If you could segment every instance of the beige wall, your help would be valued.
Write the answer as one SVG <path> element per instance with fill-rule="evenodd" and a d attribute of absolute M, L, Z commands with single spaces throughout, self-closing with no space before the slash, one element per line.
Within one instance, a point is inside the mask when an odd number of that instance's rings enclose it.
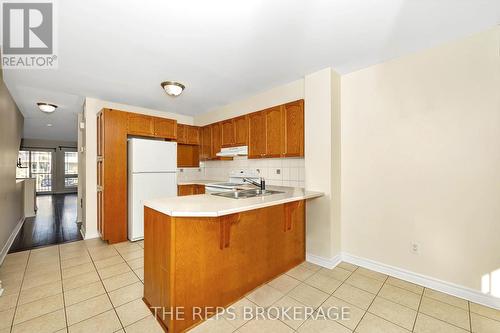
<path fill-rule="evenodd" d="M 3 255 L 8 251 L 6 245 L 17 224 L 23 216 L 23 211 L 22 186 L 16 185 L 16 164 L 21 140 L 23 124 L 24 119 L 12 98 L 3 81 L 2 72 L 0 67 L 0 113 L 1 117 L 0 126 L 0 264 L 3 259 Z"/>
<path fill-rule="evenodd" d="M 307 254 L 329 259 L 338 254 L 340 249 L 340 223 L 338 211 L 334 211 L 333 200 L 339 198 L 333 186 L 336 178 L 333 173 L 334 153 L 334 147 L 333 143 L 334 135 L 333 129 L 335 117 L 339 110 L 334 108 L 335 100 L 333 93 L 337 91 L 339 83 L 339 76 L 329 68 L 305 76 L 305 189 L 324 192 L 324 196 L 307 202 L 307 225 L 306 240 Z"/>
<path fill-rule="evenodd" d="M 168 112 L 150 109 L 134 106 L 105 101 L 93 98 L 86 98 L 84 109 L 84 116 L 85 127 L 84 132 L 81 138 L 82 142 L 80 146 L 84 148 L 84 153 L 79 156 L 83 156 L 85 172 L 84 176 L 85 180 L 84 186 L 81 190 L 85 193 L 86 200 L 84 200 L 84 211 L 81 215 L 85 217 L 82 226 L 83 232 L 86 238 L 94 238 L 99 236 L 97 230 L 97 175 L 96 171 L 97 155 L 97 136 L 96 127 L 97 119 L 96 114 L 103 108 L 109 108 L 131 112 L 167 118 L 174 119 L 183 124 L 193 124 L 193 118 L 189 116 Z"/>
<path fill-rule="evenodd" d="M 304 98 L 304 80 L 300 79 L 265 91 L 261 93 L 221 107 L 206 113 L 198 115 L 194 117 L 194 125 L 203 126 L 215 122 L 242 115 L 261 110 L 266 108 Z"/>
<path fill-rule="evenodd" d="M 342 249 L 348 253 L 475 289 L 481 289 L 481 277 L 500 269 L 500 57 L 499 53 L 500 27 L 453 43 L 342 76 L 341 106 L 342 110 Z M 410 250 L 413 241 L 420 245 L 420 255 L 413 254 Z"/>

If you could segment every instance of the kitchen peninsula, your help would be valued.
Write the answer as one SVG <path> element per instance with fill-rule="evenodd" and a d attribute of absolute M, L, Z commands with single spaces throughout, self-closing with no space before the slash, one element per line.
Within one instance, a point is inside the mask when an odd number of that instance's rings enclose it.
<path fill-rule="evenodd" d="M 145 203 L 144 268 L 144 301 L 152 308 L 157 308 L 157 317 L 167 332 L 181 332 L 197 324 L 217 307 L 225 307 L 233 303 L 255 288 L 292 268 L 305 260 L 305 200 L 321 196 L 323 193 L 306 191 L 302 188 L 280 187 L 270 187 L 271 190 L 281 191 L 281 193 L 244 199 L 235 199 L 206 194 L 150 200 Z M 175 309 L 181 309 L 182 314 L 179 319 L 169 315 Z M 195 309 L 203 309 L 200 316 L 194 315 Z M 168 313 L 163 317 L 163 311 Z"/>

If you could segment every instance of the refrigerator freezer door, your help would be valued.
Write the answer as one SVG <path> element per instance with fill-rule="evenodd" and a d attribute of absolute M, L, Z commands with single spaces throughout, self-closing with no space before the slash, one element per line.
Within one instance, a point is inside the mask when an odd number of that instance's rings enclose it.
<path fill-rule="evenodd" d="M 177 143 L 164 141 L 132 138 L 128 142 L 128 162 L 129 172 L 133 173 L 154 172 L 176 172 L 177 168 Z"/>
<path fill-rule="evenodd" d="M 130 188 L 128 193 L 129 197 L 128 226 L 128 236 L 129 240 L 134 241 L 139 240 L 144 238 L 144 201 L 151 199 L 176 196 L 177 194 L 177 177 L 175 173 L 141 173 L 139 174 L 133 174 L 129 179 L 129 184 Z"/>

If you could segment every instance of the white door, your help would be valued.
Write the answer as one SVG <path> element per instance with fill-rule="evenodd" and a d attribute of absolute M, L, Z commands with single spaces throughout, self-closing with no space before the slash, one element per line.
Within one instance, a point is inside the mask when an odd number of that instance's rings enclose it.
<path fill-rule="evenodd" d="M 144 201 L 146 200 L 159 198 L 177 196 L 177 184 L 176 173 L 141 173 L 139 174 L 133 174 L 129 182 L 129 192 L 128 235 L 129 240 L 134 241 L 139 240 L 144 238 Z"/>
<path fill-rule="evenodd" d="M 128 143 L 129 147 L 128 151 L 129 167 L 129 171 L 133 173 L 150 172 L 172 172 L 177 170 L 177 143 L 157 140 L 139 139 L 133 138 L 135 139 L 129 139 Z"/>

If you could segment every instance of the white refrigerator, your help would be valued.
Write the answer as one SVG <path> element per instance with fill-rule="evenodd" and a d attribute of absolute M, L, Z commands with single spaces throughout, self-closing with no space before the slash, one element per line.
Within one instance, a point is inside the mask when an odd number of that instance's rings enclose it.
<path fill-rule="evenodd" d="M 144 201 L 157 198 L 177 196 L 177 143 L 164 141 L 133 138 L 128 139 L 128 239 L 132 241 L 140 240 L 144 238 Z"/>

